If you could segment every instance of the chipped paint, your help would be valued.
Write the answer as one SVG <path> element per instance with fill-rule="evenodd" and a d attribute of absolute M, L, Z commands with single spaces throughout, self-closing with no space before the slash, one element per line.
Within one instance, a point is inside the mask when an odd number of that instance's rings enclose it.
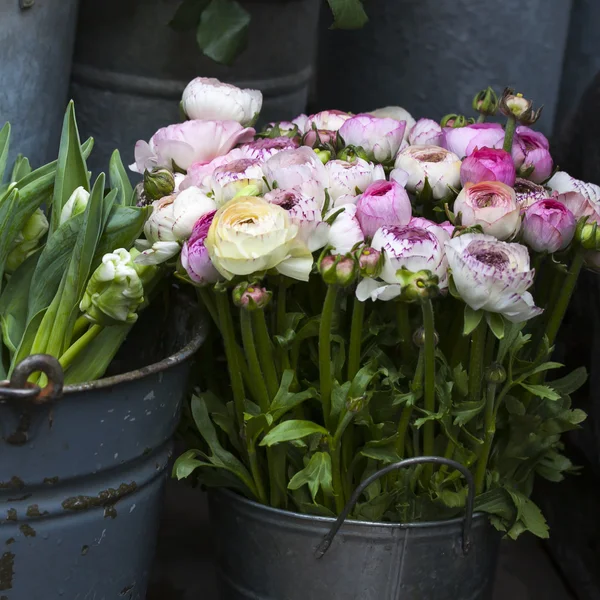
<path fill-rule="evenodd" d="M 12 589 L 12 586 L 14 574 L 14 561 L 15 557 L 14 553 L 6 552 L 0 558 L 0 591 L 4 591 Z"/>
<path fill-rule="evenodd" d="M 22 534 L 26 537 L 36 537 L 37 534 L 35 530 L 30 525 L 26 524 L 21 524 L 19 528 Z"/>
<path fill-rule="evenodd" d="M 115 519 L 117 516 L 117 510 L 116 510 L 114 505 L 109 505 L 105 507 L 104 512 L 104 518 L 108 518 Z"/>
<path fill-rule="evenodd" d="M 8 481 L 4 482 L 0 482 L 0 489 L 21 490 L 25 487 L 25 483 L 22 479 L 15 475 Z"/>
<path fill-rule="evenodd" d="M 36 504 L 32 504 L 27 508 L 26 515 L 31 518 L 44 516 L 48 514 L 48 511 L 40 511 L 39 506 Z"/>
<path fill-rule="evenodd" d="M 15 542 L 15 538 L 13 537 L 9 538 L 8 538 L 5 543 L 6 545 L 10 545 L 14 543 Z"/>
<path fill-rule="evenodd" d="M 87 545 L 83 545 L 81 550 L 81 554 L 82 556 L 86 556 L 89 550 L 89 546 Z"/>
<path fill-rule="evenodd" d="M 59 481 L 59 477 L 57 476 L 49 478 L 44 478 L 44 484 L 51 485 L 56 485 Z"/>
<path fill-rule="evenodd" d="M 62 502 L 63 509 L 67 510 L 80 511 L 87 510 L 91 508 L 112 506 L 122 498 L 132 493 L 137 489 L 137 485 L 134 481 L 128 484 L 122 483 L 117 489 L 111 488 L 102 491 L 96 496 L 77 496 L 68 498 Z"/>
<path fill-rule="evenodd" d="M 9 508 L 8 510 L 7 508 L 7 516 L 6 521 L 13 521 L 13 522 L 18 520 L 17 511 L 17 510 L 13 508 Z"/>

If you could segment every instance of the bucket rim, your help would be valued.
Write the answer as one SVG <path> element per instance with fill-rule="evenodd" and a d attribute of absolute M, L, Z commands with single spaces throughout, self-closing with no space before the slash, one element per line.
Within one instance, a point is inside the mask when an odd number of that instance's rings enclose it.
<path fill-rule="evenodd" d="M 301 521 L 325 524 L 329 527 L 336 523 L 336 518 L 317 515 L 313 515 L 295 512 L 287 510 L 274 508 L 257 502 L 244 497 L 240 494 L 226 488 L 209 489 L 209 495 L 222 495 L 234 502 L 256 510 L 261 510 L 269 514 L 275 515 L 280 517 L 291 518 Z M 397 523 L 374 521 L 361 521 L 347 518 L 344 522 L 343 526 L 349 525 L 360 528 L 367 527 L 374 527 L 390 529 L 420 529 L 459 525 L 464 524 L 465 516 L 449 519 L 434 521 L 429 521 L 405 523 Z M 483 512 L 473 512 L 473 520 L 478 522 L 483 519 L 487 519 L 487 514 Z"/>
<path fill-rule="evenodd" d="M 123 383 L 127 383 L 139 380 L 151 375 L 159 373 L 183 363 L 197 352 L 202 345 L 206 338 L 208 327 L 206 318 L 203 315 L 199 320 L 197 331 L 192 339 L 183 348 L 171 355 L 159 361 L 135 370 L 109 377 L 105 377 L 97 380 L 64 386 L 62 396 L 72 395 L 78 393 L 104 389 Z"/>

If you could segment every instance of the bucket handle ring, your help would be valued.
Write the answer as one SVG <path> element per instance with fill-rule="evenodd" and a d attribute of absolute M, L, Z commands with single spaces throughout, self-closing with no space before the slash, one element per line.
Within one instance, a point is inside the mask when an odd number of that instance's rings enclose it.
<path fill-rule="evenodd" d="M 462 550 L 465 555 L 469 552 L 471 545 L 471 531 L 475 494 L 473 477 L 470 471 L 462 464 L 450 459 L 439 457 L 430 457 L 426 456 L 407 459 L 387 466 L 373 474 L 362 482 L 354 492 L 328 533 L 324 537 L 314 552 L 317 559 L 322 558 L 328 550 L 342 525 L 366 488 L 381 477 L 391 472 L 415 465 L 430 463 L 448 466 L 460 472 L 466 480 L 468 489 L 462 537 Z"/>

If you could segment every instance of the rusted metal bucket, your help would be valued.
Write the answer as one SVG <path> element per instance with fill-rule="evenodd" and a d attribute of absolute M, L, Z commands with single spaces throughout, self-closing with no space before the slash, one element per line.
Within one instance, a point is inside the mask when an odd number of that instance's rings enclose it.
<path fill-rule="evenodd" d="M 177 425 L 192 355 L 198 350 L 204 338 L 204 331 L 190 328 L 187 345 L 167 358 L 145 367 L 90 383 L 65 387 L 58 401 L 39 404 L 23 398 L 0 404 L 0 600 L 64 599 L 69 600 L 145 600 L 149 572 L 152 562 L 167 465 L 171 452 L 171 438 Z M 148 348 L 138 342 L 123 348 L 122 357 L 144 355 Z M 25 377 L 38 366 L 25 363 Z M 141 327 L 142 335 L 148 336 L 148 328 Z"/>
<path fill-rule="evenodd" d="M 473 500 L 472 478 L 468 470 L 458 463 L 437 457 L 424 457 L 407 460 L 388 466 L 363 482 L 338 519 L 297 514 L 260 505 L 228 491 L 213 492 L 209 497 L 212 525 L 215 531 L 219 580 L 223 598 L 229 600 L 487 600 L 491 597 L 498 547 L 500 539 L 485 515 L 472 514 Z M 424 462 L 434 462 L 458 469 L 467 479 L 470 490 L 465 517 L 445 521 L 402 524 L 351 521 L 346 518 L 363 491 L 377 478 L 391 471 Z"/>

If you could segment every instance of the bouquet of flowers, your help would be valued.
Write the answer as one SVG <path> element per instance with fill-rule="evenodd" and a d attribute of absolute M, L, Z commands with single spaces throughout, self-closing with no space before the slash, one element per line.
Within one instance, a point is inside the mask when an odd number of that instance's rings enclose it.
<path fill-rule="evenodd" d="M 430 119 L 415 120 L 404 108 L 389 107 L 358 115 L 332 110 L 269 125 L 258 135 L 252 127 L 261 107 L 261 94 L 200 77 L 189 84 L 181 102 L 189 121 L 166 127 L 136 146 L 134 170 L 145 176 L 137 190 L 140 203 L 153 206 L 135 264 L 170 264 L 180 278 L 194 285 L 219 334 L 202 356 L 198 391 L 190 402 L 190 414 L 200 436 L 189 426 L 186 438 L 195 446 L 179 458 L 173 470 L 179 479 L 192 475 L 208 486 L 226 486 L 270 506 L 321 515 L 337 515 L 358 485 L 381 467 L 408 457 L 441 456 L 459 461 L 474 472 L 478 510 L 488 512 L 494 525 L 514 538 L 526 529 L 543 538 L 548 533 L 543 516 L 530 497 L 536 475 L 557 482 L 575 468 L 562 452 L 561 434 L 579 426 L 586 414 L 571 407 L 570 395 L 586 378 L 584 369 L 552 375 L 563 366 L 550 357 L 581 268 L 598 264 L 600 188 L 555 171 L 546 137 L 531 128 L 539 116 L 531 102 L 507 89 L 499 99 L 490 88 L 476 95 L 473 103 L 478 119 L 450 114 L 439 123 Z M 468 492 L 459 474 L 442 467 L 420 465 L 371 484 L 351 514 L 357 519 L 402 522 L 445 518 L 460 513 Z M 485 121 L 500 112 L 506 124 Z"/>

